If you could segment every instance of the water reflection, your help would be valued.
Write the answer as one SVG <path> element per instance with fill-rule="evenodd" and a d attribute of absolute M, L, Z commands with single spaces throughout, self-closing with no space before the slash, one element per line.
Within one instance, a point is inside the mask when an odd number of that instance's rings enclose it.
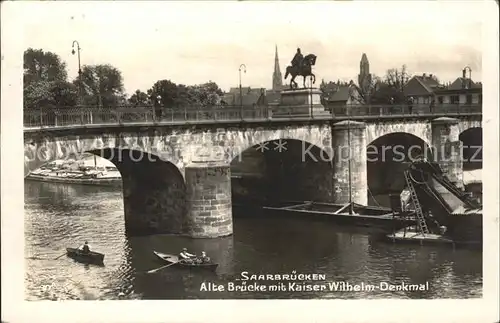
<path fill-rule="evenodd" d="M 351 229 L 337 226 L 325 219 L 287 218 L 255 213 L 240 217 L 235 211 L 233 236 L 216 239 L 190 239 L 186 237 L 163 235 L 129 237 L 125 236 L 122 195 L 120 191 L 89 186 L 64 185 L 52 183 L 26 182 L 25 196 L 26 268 L 25 286 L 27 299 L 128 299 L 285 298 L 445 298 L 481 297 L 482 275 L 482 254 L 478 251 L 442 249 L 437 247 L 405 246 L 383 243 L 369 235 L 366 229 Z M 429 291 L 298 292 L 287 291 L 277 292 L 200 292 L 201 283 L 208 282 L 226 285 L 240 277 L 242 271 L 253 273 L 324 273 L 328 282 L 346 281 L 352 283 L 377 284 L 382 281 L 393 283 L 430 283 Z M 148 270 L 165 265 L 155 257 L 152 250 L 176 254 L 184 247 L 198 254 L 203 250 L 220 265 L 215 273 L 171 267 L 147 275 Z M 53 260 L 69 247 L 77 245 L 87 239 L 95 250 L 105 254 L 105 267 L 85 266 L 65 257 Z M 43 287 L 52 284 L 51 292 L 47 293 Z"/>

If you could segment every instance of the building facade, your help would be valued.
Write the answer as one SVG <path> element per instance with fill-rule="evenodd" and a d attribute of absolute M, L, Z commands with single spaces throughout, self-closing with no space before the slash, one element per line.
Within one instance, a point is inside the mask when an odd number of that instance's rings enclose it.
<path fill-rule="evenodd" d="M 435 91 L 436 101 L 437 104 L 458 104 L 456 105 L 478 104 L 482 103 L 482 87 L 476 87 L 474 88 L 452 89 L 448 88 Z"/>
<path fill-rule="evenodd" d="M 412 77 L 405 87 L 404 92 L 406 98 L 412 97 L 416 104 L 458 104 L 462 105 L 482 103 L 482 82 L 475 82 L 471 79 L 464 76 L 458 77 L 455 81 L 448 85 L 444 85 L 439 83 L 436 77 L 431 74 L 427 75 L 423 74 L 424 75 Z"/>
<path fill-rule="evenodd" d="M 441 85 L 439 83 L 436 77 L 432 74 L 427 74 L 423 73 L 425 74 L 413 76 L 407 83 L 404 88 L 404 95 L 408 98 L 412 97 L 415 104 L 430 104 L 435 96 L 434 92 L 439 89 Z"/>

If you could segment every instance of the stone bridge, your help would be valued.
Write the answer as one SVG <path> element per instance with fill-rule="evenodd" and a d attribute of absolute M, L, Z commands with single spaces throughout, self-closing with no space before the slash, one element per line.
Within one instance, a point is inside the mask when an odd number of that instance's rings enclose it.
<path fill-rule="evenodd" d="M 354 202 L 367 205 L 367 147 L 396 133 L 407 134 L 417 139 L 424 146 L 444 146 L 460 142 L 459 135 L 469 130 L 481 127 L 481 116 L 463 116 L 459 118 L 414 118 L 403 120 L 365 120 L 365 122 L 324 120 L 302 120 L 281 122 L 225 123 L 190 125 L 118 125 L 69 127 L 63 128 L 26 129 L 24 133 L 25 175 L 44 164 L 57 159 L 71 158 L 89 152 L 108 159 L 114 163 L 122 174 L 126 231 L 131 234 L 171 233 L 188 235 L 192 237 L 218 237 L 232 234 L 231 163 L 249 151 L 274 152 L 284 150 L 295 150 L 296 162 L 291 177 L 302 178 L 302 183 L 295 182 L 296 192 L 309 192 L 310 197 L 337 203 L 345 203 L 350 200 L 349 191 Z M 460 157 L 445 149 L 438 153 L 439 162 L 452 181 L 460 183 L 462 169 Z M 353 155 L 350 160 L 339 150 L 348 146 Z M 352 171 L 349 190 L 349 165 Z"/>

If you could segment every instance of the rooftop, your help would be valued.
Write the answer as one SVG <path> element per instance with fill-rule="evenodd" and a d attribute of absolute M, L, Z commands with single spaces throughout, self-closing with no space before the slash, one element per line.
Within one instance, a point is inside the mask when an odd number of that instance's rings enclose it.
<path fill-rule="evenodd" d="M 433 74 L 428 75 L 424 73 L 423 75 L 418 76 L 414 76 L 415 79 L 421 83 L 424 88 L 428 91 L 431 92 L 435 89 L 440 86 L 439 82 L 438 82 Z"/>
<path fill-rule="evenodd" d="M 332 94 L 327 97 L 326 100 L 330 102 L 340 102 L 347 101 L 349 100 L 350 90 L 348 85 L 340 85 L 342 86 L 338 86 L 336 91 Z"/>
<path fill-rule="evenodd" d="M 471 88 L 470 89 L 478 88 L 482 88 L 482 84 L 481 82 L 477 82 L 477 83 L 472 80 L 468 79 L 470 78 L 458 77 L 452 84 L 447 87 L 448 90 L 458 90 Z"/>

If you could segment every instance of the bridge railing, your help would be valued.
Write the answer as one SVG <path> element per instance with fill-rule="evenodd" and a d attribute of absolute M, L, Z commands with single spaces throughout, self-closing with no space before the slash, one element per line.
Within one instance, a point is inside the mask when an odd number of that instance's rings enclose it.
<path fill-rule="evenodd" d="M 436 115 L 457 115 L 482 114 L 482 104 L 445 104 L 433 105 L 425 104 L 403 105 L 394 104 L 396 105 L 366 105 L 338 106 L 340 107 L 333 106 L 329 107 L 333 115 L 339 117 L 345 117 L 349 116 L 353 117 L 374 116 L 384 116 L 388 117 L 392 116 L 396 117 L 403 116 Z"/>
<path fill-rule="evenodd" d="M 231 106 L 197 109 L 190 108 L 186 109 L 160 109 L 152 107 L 125 107 L 111 108 L 81 107 L 24 109 L 24 127 L 29 128 L 98 125 L 130 124 L 139 123 L 143 124 L 166 123 L 178 124 L 227 122 L 234 121 L 260 121 L 264 120 L 271 121 L 276 118 L 283 119 L 283 117 L 293 118 L 330 119 L 342 118 L 363 119 L 414 117 L 432 115 L 440 116 L 478 115 L 482 113 L 482 104 L 464 104 L 416 105 L 361 105 L 327 106 L 324 110 L 331 112 L 311 117 L 310 111 L 303 109 L 299 113 L 296 107 L 279 106 L 269 107 L 247 106 Z"/>

